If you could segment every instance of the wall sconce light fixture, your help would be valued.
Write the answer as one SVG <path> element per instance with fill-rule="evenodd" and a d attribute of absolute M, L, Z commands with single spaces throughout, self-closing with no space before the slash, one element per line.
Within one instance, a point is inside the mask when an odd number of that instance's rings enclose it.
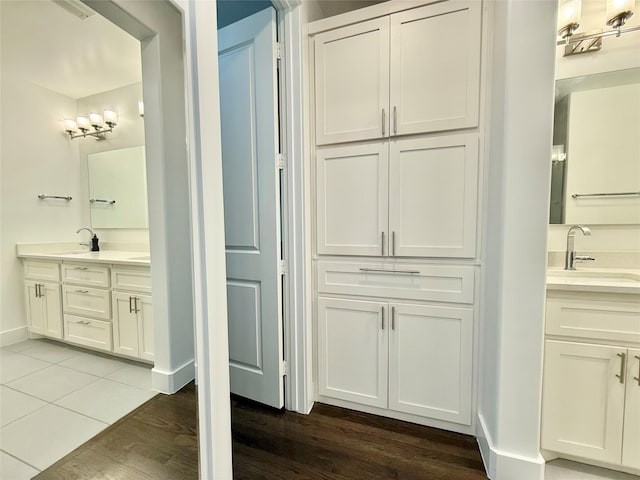
<path fill-rule="evenodd" d="M 606 0 L 606 17 L 603 22 L 612 29 L 585 33 L 575 33 L 579 27 L 582 7 L 581 0 L 560 0 L 558 14 L 558 34 L 562 39 L 557 42 L 558 45 L 565 45 L 565 51 L 564 56 L 593 52 L 601 50 L 603 37 L 613 36 L 618 37 L 622 34 L 640 30 L 640 26 L 622 28 L 634 12 L 633 8 L 636 0 Z"/>
<path fill-rule="evenodd" d="M 118 118 L 117 113 L 112 110 L 104 109 L 103 115 L 96 113 L 90 113 L 89 116 L 77 116 L 76 120 L 65 119 L 65 130 L 69 135 L 71 139 L 90 136 L 94 137 L 98 140 L 102 140 L 106 138 L 106 133 L 112 132 L 117 123 Z"/>

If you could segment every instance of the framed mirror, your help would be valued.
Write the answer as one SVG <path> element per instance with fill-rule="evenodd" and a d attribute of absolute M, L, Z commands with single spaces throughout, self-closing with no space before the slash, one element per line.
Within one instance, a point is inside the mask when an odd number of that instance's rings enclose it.
<path fill-rule="evenodd" d="M 635 68 L 560 80 L 556 81 L 556 92 L 553 140 L 550 224 L 640 224 L 640 68 Z"/>
<path fill-rule="evenodd" d="M 92 228 L 148 228 L 147 182 L 146 175 L 145 146 L 137 146 L 116 150 L 94 153 L 87 155 L 89 182 L 89 199 L 91 222 Z"/>

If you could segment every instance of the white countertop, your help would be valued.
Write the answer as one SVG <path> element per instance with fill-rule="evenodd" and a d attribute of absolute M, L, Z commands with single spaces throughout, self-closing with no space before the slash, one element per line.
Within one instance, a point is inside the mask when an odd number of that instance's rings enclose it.
<path fill-rule="evenodd" d="M 587 268 L 568 271 L 561 268 L 549 268 L 547 271 L 547 290 L 554 290 L 581 291 L 591 292 L 612 293 L 623 293 L 640 294 L 640 269 L 627 269 Z"/>
<path fill-rule="evenodd" d="M 70 248 L 68 244 L 53 244 L 45 246 L 41 245 L 17 244 L 17 257 L 26 259 L 53 260 L 68 262 L 97 263 L 120 264 L 142 266 L 150 266 L 150 259 L 149 252 L 141 251 L 107 250 L 101 250 L 97 252 L 91 252 L 86 248 L 74 246 Z"/>

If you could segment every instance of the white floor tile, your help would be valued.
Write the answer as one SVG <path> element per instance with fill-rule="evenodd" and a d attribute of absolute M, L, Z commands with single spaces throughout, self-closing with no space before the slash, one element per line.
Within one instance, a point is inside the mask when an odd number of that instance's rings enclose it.
<path fill-rule="evenodd" d="M 2 347 L 3 350 L 10 351 L 17 353 L 19 353 L 23 350 L 27 349 L 31 347 L 32 342 L 37 341 L 35 340 L 27 340 L 14 344 L 8 346 Z"/>
<path fill-rule="evenodd" d="M 127 363 L 119 360 L 107 358 L 82 352 L 71 358 L 60 363 L 59 365 L 83 372 L 102 377 L 111 373 L 127 365 Z"/>
<path fill-rule="evenodd" d="M 4 451 L 41 470 L 46 468 L 88 440 L 108 426 L 104 423 L 53 405 L 46 406 L 0 429 L 0 442 Z"/>
<path fill-rule="evenodd" d="M 151 366 L 141 366 L 128 364 L 122 368 L 115 371 L 106 376 L 105 378 L 146 390 L 151 390 Z"/>
<path fill-rule="evenodd" d="M 7 454 L 3 452 L 0 452 L 0 479 L 5 480 L 30 480 L 33 476 L 37 475 L 39 471 Z"/>
<path fill-rule="evenodd" d="M 2 349 L 0 352 L 0 383 L 5 384 L 32 373 L 43 369 L 52 365 L 51 363 L 42 361 L 28 356 Z"/>
<path fill-rule="evenodd" d="M 24 416 L 48 404 L 41 400 L 35 398 L 2 385 L 0 388 L 0 426 L 3 426 Z"/>
<path fill-rule="evenodd" d="M 66 396 L 55 402 L 58 405 L 107 423 L 111 424 L 148 400 L 157 393 L 147 390 L 143 390 L 124 384 L 104 379 L 101 379 Z"/>
<path fill-rule="evenodd" d="M 12 350 L 12 351 L 41 360 L 53 363 L 57 363 L 70 358 L 81 352 L 71 349 L 61 344 L 45 340 L 29 340 L 20 344 L 19 345 L 19 350 Z"/>
<path fill-rule="evenodd" d="M 44 400 L 50 402 L 54 401 L 97 380 L 98 377 L 74 370 L 62 367 L 58 365 L 52 365 L 44 369 L 23 377 L 7 384 L 12 388 Z"/>
<path fill-rule="evenodd" d="M 545 466 L 545 480 L 638 480 L 640 477 L 607 469 L 600 468 L 576 462 L 561 459 L 557 459 L 547 463 Z"/>

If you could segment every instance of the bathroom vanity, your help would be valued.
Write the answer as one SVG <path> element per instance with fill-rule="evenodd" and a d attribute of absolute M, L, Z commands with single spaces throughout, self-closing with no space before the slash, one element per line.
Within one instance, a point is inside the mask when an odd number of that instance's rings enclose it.
<path fill-rule="evenodd" d="M 34 247 L 18 245 L 18 255 L 23 261 L 28 328 L 30 333 L 60 340 L 77 345 L 145 361 L 152 362 L 154 357 L 153 314 L 149 253 L 108 250 L 99 252 L 77 251 L 34 251 Z"/>
<path fill-rule="evenodd" d="M 638 474 L 640 470 L 640 270 L 594 268 L 574 271 L 555 269 L 548 270 L 545 339 L 545 359 L 543 384 L 542 447 L 553 457 L 559 456 Z"/>

